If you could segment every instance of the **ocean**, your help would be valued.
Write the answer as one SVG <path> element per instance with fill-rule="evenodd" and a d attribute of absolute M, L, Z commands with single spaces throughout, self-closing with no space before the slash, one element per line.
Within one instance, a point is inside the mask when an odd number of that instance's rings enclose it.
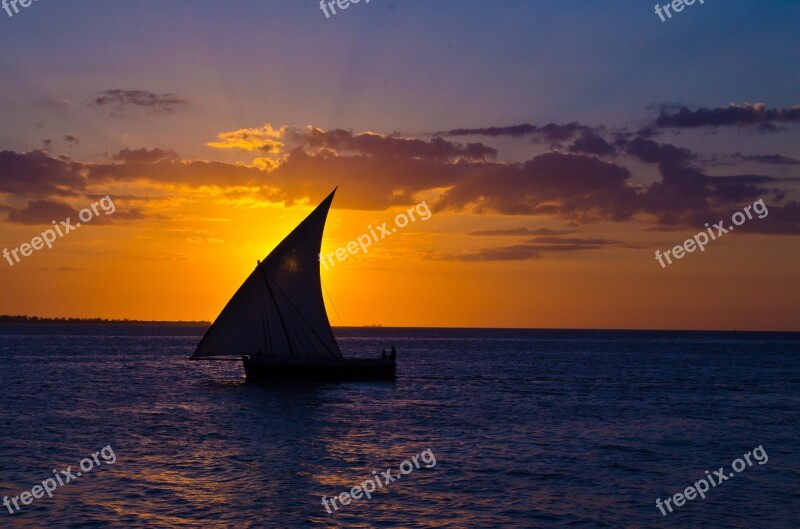
<path fill-rule="evenodd" d="M 797 528 L 800 518 L 800 334 L 770 333 L 353 328 L 334 330 L 345 355 L 374 356 L 394 344 L 398 352 L 397 382 L 289 385 L 245 384 L 241 363 L 188 361 L 205 328 L 194 326 L 45 324 L 3 324 L 0 333 L 0 497 L 19 498 L 17 509 L 0 505 L 0 527 L 17 528 L 339 528 L 771 528 Z M 721 469 L 724 476 L 701 497 L 681 501 L 673 496 Z M 55 475 L 64 482 L 49 493 L 33 489 Z M 352 489 L 370 480 L 375 489 L 369 498 Z M 330 508 L 323 500 L 353 492 Z M 655 502 L 673 499 L 667 510 Z"/>

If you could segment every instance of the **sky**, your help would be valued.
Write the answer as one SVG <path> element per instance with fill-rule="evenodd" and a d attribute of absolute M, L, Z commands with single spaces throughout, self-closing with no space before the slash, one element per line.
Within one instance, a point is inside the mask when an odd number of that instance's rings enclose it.
<path fill-rule="evenodd" d="M 364 0 L 328 15 L 312 0 L 120 2 L 41 0 L 0 14 L 0 245 L 0 314 L 164 320 L 213 320 L 255 265 L 338 185 L 322 244 L 326 255 L 422 202 L 431 212 L 321 272 L 333 325 L 648 329 L 799 330 L 800 230 L 800 35 L 796 30 L 800 4 L 787 1 L 698 1 L 662 22 L 651 1 Z M 21 248 L 55 226 L 68 231 L 40 249 Z M 701 251 L 696 247 L 700 233 L 714 234 Z"/>

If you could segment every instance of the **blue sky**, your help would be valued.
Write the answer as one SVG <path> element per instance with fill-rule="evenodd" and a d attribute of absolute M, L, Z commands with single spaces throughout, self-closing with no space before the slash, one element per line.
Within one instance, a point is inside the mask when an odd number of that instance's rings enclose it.
<path fill-rule="evenodd" d="M 648 105 L 671 102 L 710 107 L 736 102 L 763 102 L 776 107 L 794 105 L 800 79 L 791 59 L 800 55 L 800 37 L 795 29 L 800 3 L 711 0 L 688 8 L 663 24 L 649 2 L 431 1 L 383 1 L 356 4 L 327 20 L 313 1 L 221 2 L 202 1 L 60 2 L 41 0 L 12 18 L 0 18 L 1 105 L 11 122 L 1 130 L 7 144 L 29 147 L 37 133 L 21 125 L 32 115 L 31 106 L 44 100 L 66 98 L 78 105 L 98 89 L 129 86 L 183 94 L 222 127 L 256 126 L 263 121 L 420 134 L 445 128 L 538 121 L 573 121 L 619 126 L 649 117 Z M 78 133 L 89 134 L 98 124 L 89 115 L 71 123 Z M 36 122 L 54 118 L 39 110 Z"/>

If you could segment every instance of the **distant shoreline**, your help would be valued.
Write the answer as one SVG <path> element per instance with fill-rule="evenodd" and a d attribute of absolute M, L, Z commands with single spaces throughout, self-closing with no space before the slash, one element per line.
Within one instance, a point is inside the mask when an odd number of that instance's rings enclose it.
<path fill-rule="evenodd" d="M 210 326 L 212 323 L 205 321 L 157 321 L 118 319 L 90 318 L 47 318 L 32 316 L 0 315 L 0 324 L 95 324 L 107 324 L 162 325 L 181 326 L 179 325 L 194 326 Z"/>
<path fill-rule="evenodd" d="M 385 326 L 377 324 L 368 325 L 332 325 L 333 329 L 393 330 L 453 330 L 476 331 L 521 331 L 544 332 L 577 332 L 600 333 L 608 332 L 698 334 L 705 333 L 736 334 L 798 334 L 799 330 L 769 330 L 735 329 L 638 329 L 612 328 L 607 329 L 587 328 L 532 328 L 510 327 L 506 328 L 498 327 L 431 327 Z M 63 324 L 124 325 L 179 326 L 193 327 L 212 326 L 210 321 L 168 321 L 117 319 L 93 318 L 48 318 L 32 316 L 10 315 L 0 315 L 0 324 Z"/>

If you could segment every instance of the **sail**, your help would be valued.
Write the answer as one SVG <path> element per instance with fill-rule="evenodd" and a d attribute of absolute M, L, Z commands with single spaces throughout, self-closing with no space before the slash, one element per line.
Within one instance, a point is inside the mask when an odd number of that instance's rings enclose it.
<path fill-rule="evenodd" d="M 331 329 L 323 301 L 319 264 L 319 256 L 324 227 L 336 189 L 303 221 L 255 268 L 227 304 L 201 340 L 191 359 L 225 356 L 237 356 L 328 357 L 343 357 Z"/>

